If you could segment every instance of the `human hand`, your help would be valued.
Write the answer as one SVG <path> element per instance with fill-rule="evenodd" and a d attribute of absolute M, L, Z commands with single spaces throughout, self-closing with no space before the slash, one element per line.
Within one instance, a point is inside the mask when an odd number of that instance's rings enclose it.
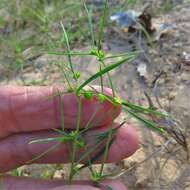
<path fill-rule="evenodd" d="M 37 139 L 41 139 L 59 136 L 56 132 L 51 129 L 60 128 L 61 119 L 60 116 L 60 98 L 56 96 L 47 100 L 47 97 L 50 97 L 59 91 L 60 93 L 63 89 L 59 87 L 24 87 L 2 86 L 0 93 L 0 159 L 0 174 L 25 164 L 45 151 L 56 142 L 30 144 L 30 142 Z M 81 124 L 83 128 L 92 116 L 95 111 L 96 113 L 91 122 L 93 129 L 88 132 L 87 136 L 100 132 L 110 126 L 113 120 L 113 114 L 115 118 L 120 114 L 121 108 L 118 106 L 117 108 L 107 101 L 100 104 L 95 97 L 91 100 L 82 99 Z M 90 182 L 76 182 L 72 185 L 67 185 L 62 180 L 46 181 L 24 178 L 20 178 L 8 176 L 3 176 L 1 180 L 5 190 L 45 190 L 74 190 L 78 189 L 89 190 L 97 190 L 99 189 L 90 185 Z M 116 162 L 129 156 L 135 152 L 138 147 L 138 141 L 137 134 L 131 126 L 125 125 L 118 129 L 115 139 L 109 150 L 107 162 Z M 77 113 L 77 99 L 75 95 L 70 93 L 63 96 L 64 118 L 65 128 L 70 129 L 76 127 Z M 58 147 L 37 160 L 33 161 L 36 163 L 67 163 L 69 160 L 68 145 L 62 143 Z M 119 181 L 109 181 L 107 180 L 101 183 L 111 186 L 115 190 L 124 190 L 125 188 Z M 110 93 L 110 89 L 105 88 L 105 93 Z M 118 125 L 116 122 L 114 125 Z"/>

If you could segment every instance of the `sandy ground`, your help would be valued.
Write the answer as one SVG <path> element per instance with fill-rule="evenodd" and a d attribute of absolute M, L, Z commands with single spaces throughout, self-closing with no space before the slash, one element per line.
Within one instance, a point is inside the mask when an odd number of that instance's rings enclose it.
<path fill-rule="evenodd" d="M 138 38 L 134 35 L 129 41 L 128 34 L 121 31 L 110 26 L 107 30 L 107 34 L 105 45 L 105 50 L 110 50 L 113 52 L 120 52 L 132 49 L 134 47 L 141 47 L 146 50 L 144 54 L 140 55 L 133 63 L 126 64 L 111 74 L 116 85 L 118 93 L 124 98 L 126 98 L 132 102 L 144 105 L 148 105 L 147 97 L 144 94 L 145 91 L 152 100 L 153 104 L 161 110 L 165 110 L 171 113 L 180 123 L 181 128 L 185 132 L 187 140 L 189 143 L 190 123 L 190 31 L 190 6 L 185 5 L 178 8 L 178 11 L 173 11 L 163 16 L 156 17 L 152 20 L 154 24 L 164 23 L 175 24 L 176 26 L 175 30 L 166 34 L 155 43 L 154 51 L 148 48 L 144 40 Z M 141 147 L 134 156 L 117 164 L 111 164 L 106 167 L 107 172 L 119 171 L 121 169 L 127 169 L 132 166 L 137 165 L 120 177 L 124 183 L 128 186 L 129 190 L 190 190 L 190 167 L 187 158 L 187 152 L 179 145 L 174 140 L 165 150 L 159 151 L 163 144 L 165 140 L 144 128 L 138 123 L 131 119 L 128 121 L 133 124 L 138 130 L 141 141 Z M 51 57 L 47 55 L 43 55 L 36 59 L 31 66 L 29 61 L 23 71 L 18 74 L 5 69 L 1 64 L 0 71 L 1 84 L 48 84 L 63 83 L 62 78 L 57 67 L 46 63 L 55 61 L 63 57 Z M 41 171 L 46 172 L 48 176 L 57 177 L 66 177 L 68 166 L 64 166 L 65 170 L 61 167 L 56 165 L 55 167 L 47 166 L 32 166 L 23 168 L 24 175 L 35 176 L 41 176 Z M 85 73 L 82 77 L 86 78 L 97 69 L 96 60 L 91 58 L 80 58 L 76 57 L 75 61 L 77 62 L 76 69 Z M 75 178 L 79 179 L 85 179 L 89 174 L 85 169 L 80 175 Z M 159 152 L 154 156 L 141 164 L 137 164 L 145 159 L 155 151 Z M 142 74 L 138 69 L 142 66 L 146 66 L 146 72 Z M 24 54 L 28 56 L 31 50 L 29 49 Z M 82 49 L 84 52 L 88 47 Z M 126 116 L 124 113 L 121 118 Z"/>

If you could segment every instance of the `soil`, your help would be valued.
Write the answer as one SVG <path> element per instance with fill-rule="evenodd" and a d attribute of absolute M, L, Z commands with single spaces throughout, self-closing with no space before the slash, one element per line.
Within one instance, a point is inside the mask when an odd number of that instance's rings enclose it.
<path fill-rule="evenodd" d="M 106 40 L 104 45 L 104 49 L 116 53 L 142 47 L 145 51 L 134 62 L 122 65 L 120 68 L 112 73 L 113 79 L 116 85 L 118 94 L 129 101 L 143 105 L 149 105 L 148 97 L 152 100 L 153 105 L 161 110 L 164 110 L 170 113 L 179 121 L 177 126 L 184 132 L 187 142 L 190 143 L 190 47 L 190 3 L 179 3 L 176 9 L 161 16 L 154 16 L 152 22 L 157 26 L 161 23 L 175 24 L 175 29 L 167 31 L 157 39 L 153 36 L 154 42 L 154 47 L 152 50 L 148 45 L 144 37 L 139 38 L 139 33 L 130 34 L 121 30 L 111 25 L 107 30 Z M 142 125 L 130 118 L 127 119 L 131 123 L 137 128 L 141 141 L 141 148 L 131 157 L 119 163 L 107 165 L 106 171 L 110 173 L 126 169 L 125 173 L 119 177 L 127 186 L 129 190 L 190 190 L 190 167 L 188 157 L 188 152 L 173 139 L 164 150 L 163 145 L 167 140 L 142 127 Z M 58 84 L 63 83 L 61 74 L 56 66 L 46 63 L 64 59 L 63 57 L 44 55 L 37 57 L 32 65 L 28 60 L 23 70 L 19 74 L 12 72 L 1 64 L 0 67 L 0 76 L 1 84 L 17 84 L 21 85 L 42 84 Z M 58 177 L 66 177 L 68 165 L 64 165 L 65 171 L 60 166 L 56 165 L 54 167 L 33 165 L 22 168 L 24 175 L 35 176 L 41 176 L 41 171 L 49 172 L 47 176 Z M 72 61 L 77 62 L 76 69 L 85 73 L 84 78 L 86 78 L 98 68 L 95 59 L 86 57 L 82 58 L 77 57 Z M 85 169 L 81 175 L 76 177 L 78 179 L 84 179 L 89 175 Z M 33 49 L 27 49 L 22 56 L 28 56 Z M 86 51 L 90 47 L 85 47 L 79 51 Z M 152 153 L 158 151 L 153 156 Z M 121 118 L 126 116 L 124 113 Z"/>

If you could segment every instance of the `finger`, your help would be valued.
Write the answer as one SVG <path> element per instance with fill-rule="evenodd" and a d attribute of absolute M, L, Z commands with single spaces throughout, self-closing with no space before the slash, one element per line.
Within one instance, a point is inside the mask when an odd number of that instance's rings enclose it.
<path fill-rule="evenodd" d="M 122 183 L 118 180 L 106 180 L 102 181 L 99 187 L 95 187 L 92 182 L 86 181 L 75 181 L 71 183 L 73 184 L 68 185 L 68 183 L 62 180 L 42 180 L 29 178 L 23 177 L 17 177 L 5 176 L 1 178 L 2 186 L 5 188 L 2 190 L 23 190 L 21 189 L 30 190 L 45 190 L 43 189 L 52 190 L 80 190 L 78 189 L 87 190 L 99 190 L 108 187 L 110 187 L 115 190 L 127 190 L 124 184 Z"/>
<path fill-rule="evenodd" d="M 102 190 L 107 190 L 109 189 L 112 190 L 110 189 L 115 190 L 127 190 L 126 186 L 120 181 L 118 180 L 104 180 L 103 182 L 102 180 L 99 188 Z"/>
<path fill-rule="evenodd" d="M 68 93 L 63 95 L 62 97 L 54 95 L 63 92 L 63 88 L 54 86 L 50 87 L 28 87 L 2 86 L 0 92 L 0 138 L 7 136 L 13 133 L 36 131 L 45 130 L 53 128 L 60 127 L 61 123 L 61 109 L 64 113 L 64 123 L 66 128 L 75 128 L 77 120 L 78 112 L 78 101 L 76 95 L 73 93 Z M 81 117 L 81 127 L 84 127 L 87 122 L 94 116 L 90 124 L 96 127 L 108 124 L 120 113 L 121 107 L 112 105 L 110 102 L 106 101 L 102 103 L 98 102 L 96 96 L 93 96 L 92 100 L 88 100 L 83 97 L 81 100 L 82 104 Z M 110 89 L 104 87 L 104 93 L 111 95 Z M 63 106 L 60 106 L 62 102 Z"/>
<path fill-rule="evenodd" d="M 87 190 L 100 190 L 100 188 L 89 186 L 91 185 L 65 185 L 63 186 L 62 186 L 50 189 L 48 190 L 80 190 L 78 189 Z"/>
<path fill-rule="evenodd" d="M 95 186 L 94 185 L 93 183 L 88 181 L 82 182 L 81 181 L 73 182 L 72 189 L 70 185 L 67 185 L 59 186 L 55 188 L 49 189 L 52 190 L 80 190 L 78 189 L 86 190 L 106 190 L 110 189 L 115 190 L 127 190 L 126 186 L 121 182 L 118 180 L 103 180 L 105 181 L 101 181 L 99 185 Z"/>
<path fill-rule="evenodd" d="M 2 156 L 0 158 L 0 173 L 13 169 L 19 166 L 23 165 L 42 154 L 42 153 L 46 152 L 47 153 L 37 160 L 34 161 L 37 163 L 68 163 L 70 158 L 69 154 L 69 150 L 70 146 L 67 144 L 59 144 L 55 149 L 55 142 L 47 143 L 41 143 L 29 144 L 32 140 L 37 139 L 41 139 L 58 136 L 53 132 L 48 131 L 46 132 L 38 132 L 22 134 L 15 135 L 2 140 L 0 144 L 0 151 Z M 130 126 L 126 125 L 118 129 L 115 139 L 109 150 L 107 162 L 116 162 L 125 158 L 131 155 L 137 150 L 138 146 L 138 138 L 135 130 Z M 90 145 L 89 149 L 95 146 L 95 142 L 93 140 L 92 132 L 89 132 L 86 138 Z M 84 153 L 84 150 L 81 150 L 78 155 L 78 158 L 80 158 L 81 154 Z M 54 147 L 51 151 L 47 152 L 50 147 Z M 102 149 L 102 145 L 104 147 L 101 143 L 101 147 L 97 147 L 97 149 Z M 95 132 L 100 133 L 101 128 Z"/>

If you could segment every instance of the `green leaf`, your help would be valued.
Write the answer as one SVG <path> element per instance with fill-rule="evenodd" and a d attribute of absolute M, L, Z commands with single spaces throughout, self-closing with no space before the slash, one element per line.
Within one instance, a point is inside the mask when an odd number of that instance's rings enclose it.
<path fill-rule="evenodd" d="M 106 150 L 106 146 L 107 145 L 103 146 L 104 147 L 100 149 L 95 156 L 90 159 L 90 161 L 88 161 L 85 163 L 84 164 L 81 168 L 80 166 L 80 170 L 84 168 L 90 166 L 88 165 L 93 164 L 103 156 Z M 115 139 L 115 137 L 111 138 L 111 139 L 108 145 L 108 150 L 110 148 Z M 103 141 L 102 139 L 101 144 Z"/>
<path fill-rule="evenodd" d="M 81 138 L 78 140 L 76 140 L 76 144 L 81 148 L 84 148 L 86 144 L 85 140 Z"/>
<path fill-rule="evenodd" d="M 54 138 L 50 138 L 40 139 L 30 141 L 29 144 L 42 143 L 46 143 L 56 141 L 58 141 L 58 137 Z"/>
<path fill-rule="evenodd" d="M 100 93 L 97 95 L 99 101 L 102 103 L 106 100 L 106 96 L 104 94 Z"/>
<path fill-rule="evenodd" d="M 116 105 L 121 105 L 122 103 L 122 101 L 120 97 L 114 97 L 113 100 Z"/>
<path fill-rule="evenodd" d="M 122 64 L 126 62 L 132 61 L 135 57 L 135 55 L 131 54 L 133 55 L 130 55 L 126 58 L 122 60 L 117 62 L 117 63 L 110 65 L 106 67 L 100 71 L 93 75 L 89 78 L 77 88 L 76 93 L 78 95 L 80 94 L 81 88 L 82 90 L 84 86 L 85 88 L 85 86 L 99 77 L 112 70 L 116 68 Z"/>
<path fill-rule="evenodd" d="M 74 72 L 73 77 L 74 79 L 78 80 L 79 79 L 81 75 L 80 72 Z"/>
<path fill-rule="evenodd" d="M 151 108 L 146 108 L 142 106 L 133 104 L 127 101 L 124 101 L 122 100 L 121 104 L 126 107 L 128 107 L 133 110 L 139 112 L 143 113 L 144 114 L 151 114 L 159 116 L 168 117 L 170 116 L 168 114 L 157 111 L 155 109 Z"/>
<path fill-rule="evenodd" d="M 160 133 L 164 133 L 162 132 L 166 131 L 162 128 L 158 127 L 158 125 L 157 124 L 142 117 L 141 115 L 137 114 L 129 109 L 125 108 L 124 110 L 126 111 L 134 117 L 143 123 L 146 127 L 151 129 Z"/>
<path fill-rule="evenodd" d="M 90 55 L 98 56 L 98 52 L 97 48 L 93 47 L 90 52 Z"/>
<path fill-rule="evenodd" d="M 102 178 L 102 174 L 98 172 L 95 171 L 91 177 L 92 181 L 95 182 L 99 182 Z M 97 184 L 95 185 L 99 187 L 99 185 Z"/>
<path fill-rule="evenodd" d="M 90 91 L 84 91 L 83 94 L 86 99 L 91 100 L 93 96 L 93 93 Z"/>

